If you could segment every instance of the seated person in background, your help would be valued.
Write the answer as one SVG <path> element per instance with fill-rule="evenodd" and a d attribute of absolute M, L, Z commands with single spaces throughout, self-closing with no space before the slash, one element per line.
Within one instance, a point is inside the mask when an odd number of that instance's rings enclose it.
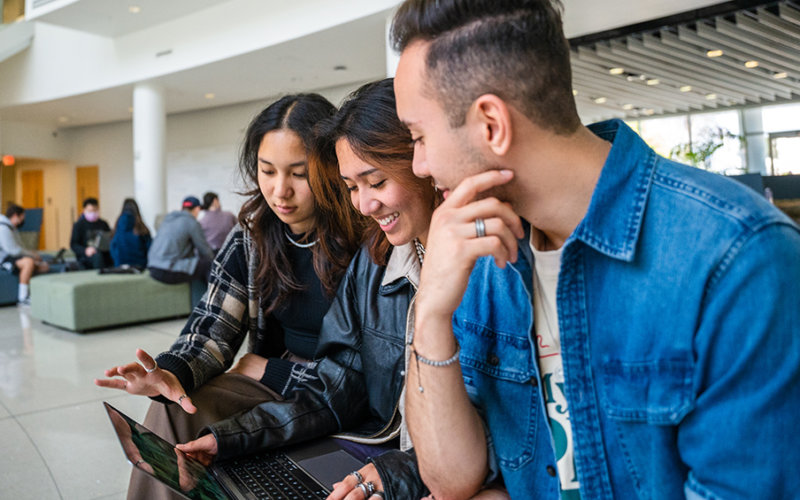
<path fill-rule="evenodd" d="M 217 194 L 213 192 L 208 192 L 204 194 L 202 208 L 205 211 L 199 221 L 208 242 L 215 254 L 218 252 L 232 228 L 237 224 L 237 218 L 233 213 L 221 210 L 221 205 Z"/>
<path fill-rule="evenodd" d="M 110 252 L 116 267 L 127 265 L 139 268 L 147 268 L 147 254 L 152 241 L 149 230 L 143 221 L 136 201 L 131 198 L 126 198 L 123 203 L 121 214 L 116 221 L 110 245 Z"/>
<path fill-rule="evenodd" d="M 196 219 L 201 209 L 199 200 L 193 196 L 188 196 L 182 201 L 182 210 L 174 211 L 166 215 L 148 252 L 147 261 L 151 277 L 163 283 L 172 284 L 182 283 L 197 280 L 208 281 L 208 275 L 214 255 L 204 236 L 202 229 Z"/>
<path fill-rule="evenodd" d="M 19 273 L 18 303 L 25 305 L 30 305 L 29 284 L 31 277 L 35 274 L 44 273 L 49 270 L 49 266 L 37 252 L 25 249 L 22 244 L 18 229 L 24 221 L 25 215 L 25 208 L 10 202 L 5 215 L 0 215 L 0 265 L 9 271 Z"/>
<path fill-rule="evenodd" d="M 83 214 L 73 226 L 70 245 L 80 266 L 87 269 L 101 269 L 112 265 L 112 260 L 108 246 L 108 236 L 111 230 L 106 221 L 99 218 L 99 206 L 97 198 L 85 198 L 83 205 Z"/>

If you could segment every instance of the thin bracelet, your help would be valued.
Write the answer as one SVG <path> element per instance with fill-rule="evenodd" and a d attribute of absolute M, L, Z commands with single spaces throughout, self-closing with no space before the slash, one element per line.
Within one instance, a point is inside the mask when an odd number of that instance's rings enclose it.
<path fill-rule="evenodd" d="M 446 360 L 440 361 L 436 361 L 428 359 L 419 354 L 413 346 L 410 347 L 415 356 L 418 382 L 418 391 L 423 394 L 424 389 L 421 383 L 421 376 L 419 366 L 420 361 L 425 364 L 435 367 L 441 367 L 448 366 L 458 361 L 460 353 L 460 346 L 457 342 L 457 347 L 454 355 Z"/>

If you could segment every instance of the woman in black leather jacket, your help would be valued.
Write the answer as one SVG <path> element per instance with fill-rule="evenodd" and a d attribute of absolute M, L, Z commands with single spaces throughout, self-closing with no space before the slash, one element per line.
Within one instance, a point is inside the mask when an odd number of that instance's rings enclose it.
<path fill-rule="evenodd" d="M 354 257 L 339 286 L 338 293 L 324 319 L 315 358 L 316 364 L 293 376 L 281 395 L 287 399 L 262 403 L 251 410 L 205 427 L 202 438 L 177 447 L 201 459 L 226 458 L 332 434 L 344 440 L 371 446 L 371 464 L 362 471 L 386 498 L 420 498 L 428 493 L 420 479 L 402 419 L 407 352 L 413 333 L 413 304 L 430 218 L 438 198 L 429 181 L 417 179 L 411 171 L 413 148 L 409 134 L 396 115 L 392 79 L 368 84 L 356 91 L 333 118 L 324 122 L 310 165 L 311 186 L 325 178 L 317 169 L 339 168 L 356 209 L 372 219 L 366 234 L 367 243 Z M 352 482 L 339 483 L 331 498 L 343 498 L 346 493 L 362 499 L 364 495 Z"/>

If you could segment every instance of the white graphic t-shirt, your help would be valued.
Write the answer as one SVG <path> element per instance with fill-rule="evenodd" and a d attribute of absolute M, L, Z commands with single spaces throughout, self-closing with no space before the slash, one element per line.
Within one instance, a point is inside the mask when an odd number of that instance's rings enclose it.
<path fill-rule="evenodd" d="M 534 258 L 534 313 L 538 360 L 551 431 L 556 453 L 557 467 L 562 491 L 561 496 L 562 500 L 580 500 L 579 485 L 574 459 L 573 439 L 568 406 L 564 390 L 564 378 L 556 300 L 557 287 L 562 250 L 546 251 L 539 251 L 530 243 Z"/>

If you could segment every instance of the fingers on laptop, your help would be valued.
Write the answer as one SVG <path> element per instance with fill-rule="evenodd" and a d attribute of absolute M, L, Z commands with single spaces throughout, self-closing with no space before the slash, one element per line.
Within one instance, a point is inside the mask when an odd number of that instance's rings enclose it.
<path fill-rule="evenodd" d="M 334 484 L 332 493 L 328 496 L 327 500 L 365 500 L 363 491 L 358 486 L 361 482 L 366 483 L 371 482 L 374 486 L 375 491 L 382 491 L 382 482 L 376 468 L 373 464 L 368 464 L 358 470 L 358 474 L 350 473 L 342 480 Z"/>

